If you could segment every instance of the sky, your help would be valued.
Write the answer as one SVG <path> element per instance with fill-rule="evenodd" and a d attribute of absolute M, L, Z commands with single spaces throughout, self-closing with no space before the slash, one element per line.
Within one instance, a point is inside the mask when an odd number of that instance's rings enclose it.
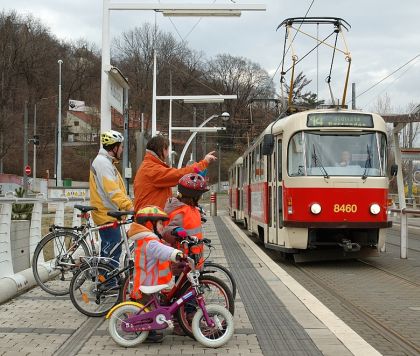
<path fill-rule="evenodd" d="M 383 101 L 386 95 L 390 98 L 391 110 L 396 113 L 407 113 L 412 105 L 420 104 L 420 28 L 419 24 L 420 0 L 406 0 L 399 2 L 388 0 L 202 0 L 162 0 L 161 3 L 207 3 L 228 4 L 234 1 L 238 4 L 266 4 L 266 12 L 243 12 L 240 18 L 168 18 L 150 11 L 112 11 L 110 20 L 111 37 L 118 37 L 124 32 L 139 26 L 144 22 L 156 23 L 162 30 L 170 32 L 176 38 L 185 40 L 190 48 L 204 53 L 205 58 L 210 59 L 221 53 L 244 57 L 258 64 L 272 76 L 280 95 L 279 66 L 282 60 L 285 29 L 276 27 L 286 18 L 307 16 L 338 17 L 347 21 L 351 27 L 348 32 L 344 30 L 345 43 L 339 39 L 336 46 L 343 50 L 347 47 L 352 59 L 349 82 L 356 84 L 356 107 L 368 111 L 376 111 L 379 97 Z M 102 23 L 102 0 L 0 0 L 0 8 L 7 11 L 12 9 L 23 15 L 30 14 L 41 21 L 56 37 L 66 40 L 86 39 L 101 49 Z M 306 89 L 319 94 L 319 98 L 330 102 L 330 93 L 325 81 L 329 72 L 332 49 L 323 45 L 296 65 L 296 72 L 302 71 L 312 82 Z M 342 52 L 336 52 L 331 78 L 331 87 L 334 97 L 341 99 L 344 86 L 347 63 Z M 292 48 L 299 60 L 316 44 L 306 35 L 299 34 L 294 37 Z M 332 26 L 319 26 L 318 38 L 324 37 L 332 31 Z M 313 36 L 317 35 L 316 26 L 305 25 L 302 30 Z M 285 69 L 289 69 L 291 61 L 290 49 L 284 63 Z M 351 87 L 350 83 L 347 96 L 347 102 L 351 101 Z M 141 3 L 159 3 L 153 0 L 142 0 Z M 290 70 L 285 77 L 286 82 L 290 81 Z M 141 2 L 131 0 L 125 2 Z"/>

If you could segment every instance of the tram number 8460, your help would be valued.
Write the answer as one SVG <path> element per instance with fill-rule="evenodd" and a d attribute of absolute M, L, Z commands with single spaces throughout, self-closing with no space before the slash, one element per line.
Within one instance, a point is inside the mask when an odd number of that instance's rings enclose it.
<path fill-rule="evenodd" d="M 334 204 L 334 208 L 333 209 L 334 213 L 340 213 L 338 212 L 349 213 L 356 213 L 357 211 L 357 205 L 355 204 Z"/>

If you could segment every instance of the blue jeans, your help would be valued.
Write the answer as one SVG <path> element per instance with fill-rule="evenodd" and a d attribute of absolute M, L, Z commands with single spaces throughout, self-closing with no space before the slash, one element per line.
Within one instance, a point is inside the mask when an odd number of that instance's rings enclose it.
<path fill-rule="evenodd" d="M 116 245 L 120 242 L 121 238 L 121 233 L 119 227 L 115 228 L 112 227 L 108 228 L 99 230 L 101 241 L 101 246 L 100 257 L 111 257 L 114 260 L 110 260 L 109 264 L 114 268 L 119 268 L 119 260 L 121 255 L 122 249 L 122 244 L 113 252 L 112 256 L 110 256 L 110 252 L 114 247 Z"/>

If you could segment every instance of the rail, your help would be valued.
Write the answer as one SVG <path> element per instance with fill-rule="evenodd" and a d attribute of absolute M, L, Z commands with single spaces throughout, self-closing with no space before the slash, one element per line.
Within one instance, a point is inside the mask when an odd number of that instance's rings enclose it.
<path fill-rule="evenodd" d="M 33 277 L 31 265 L 32 261 L 32 257 L 36 247 L 41 238 L 41 233 L 43 214 L 43 204 L 55 204 L 55 209 L 54 224 L 64 226 L 65 206 L 71 203 L 85 202 L 84 198 L 71 197 L 53 198 L 46 199 L 43 195 L 39 195 L 29 198 L 20 198 L 16 197 L 11 193 L 7 193 L 4 197 L 0 197 L 0 303 L 11 298 L 18 293 L 35 285 L 36 283 Z M 12 219 L 12 212 L 13 204 L 33 204 L 32 213 L 29 226 L 29 246 L 19 245 L 18 251 L 21 256 L 16 257 L 17 253 L 13 253 L 12 245 L 16 245 L 16 241 L 12 241 L 11 235 Z M 16 269 L 15 262 L 23 257 L 30 260 L 26 261 L 29 268 L 19 271 Z M 77 211 L 73 207 L 72 218 L 72 226 L 80 225 L 81 221 Z"/>

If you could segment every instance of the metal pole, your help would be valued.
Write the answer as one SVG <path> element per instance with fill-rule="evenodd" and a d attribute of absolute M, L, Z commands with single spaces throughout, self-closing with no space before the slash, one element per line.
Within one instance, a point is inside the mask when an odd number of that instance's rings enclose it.
<path fill-rule="evenodd" d="M 169 104 L 169 125 L 168 129 L 169 151 L 169 165 L 171 168 L 173 164 L 172 147 L 172 99 L 170 99 Z M 172 96 L 172 71 L 170 71 L 170 96 Z"/>
<path fill-rule="evenodd" d="M 356 108 L 356 83 L 352 83 L 352 109 L 355 110 Z"/>
<path fill-rule="evenodd" d="M 398 132 L 393 132 L 394 153 L 395 157 L 395 162 L 398 166 L 397 178 L 397 182 L 399 202 L 399 207 L 401 210 L 401 225 L 400 230 L 401 228 L 400 253 L 400 259 L 407 259 L 407 221 L 406 214 L 402 214 L 402 210 L 406 208 L 406 204 L 404 191 L 403 174 L 402 176 L 401 152 L 399 144 L 399 137 Z"/>
<path fill-rule="evenodd" d="M 218 185 L 217 192 L 220 193 L 221 189 L 221 146 L 222 145 L 218 144 Z"/>
<path fill-rule="evenodd" d="M 413 162 L 411 158 L 408 163 L 408 174 L 407 178 L 408 192 L 407 196 L 411 203 L 412 198 L 413 178 Z M 410 122 L 409 124 L 409 128 L 408 147 L 411 148 L 412 148 L 412 138 L 413 134 L 412 129 L 412 122 Z"/>
<path fill-rule="evenodd" d="M 32 190 L 34 190 L 36 186 L 36 162 L 37 146 L 34 141 L 33 149 L 33 177 Z M 35 140 L 36 133 L 37 117 L 37 106 L 35 102 L 34 109 L 33 128 L 33 132 L 34 140 Z"/>
<path fill-rule="evenodd" d="M 107 71 L 108 71 L 110 64 L 110 30 L 109 25 L 110 19 L 109 0 L 103 0 L 103 8 L 102 31 L 102 48 L 101 71 L 101 118 L 100 131 L 104 132 L 111 129 L 111 109 L 108 98 L 109 92 L 109 80 Z"/>
<path fill-rule="evenodd" d="M 192 159 L 195 163 L 197 155 L 196 153 L 197 147 L 196 142 L 196 138 L 194 137 L 192 144 Z M 196 108 L 194 105 L 193 110 L 193 127 L 196 127 Z"/>
<path fill-rule="evenodd" d="M 62 87 L 61 82 L 61 67 L 63 62 L 60 58 L 60 60 L 58 60 L 59 68 L 59 85 L 58 90 L 59 88 L 58 103 L 58 115 L 57 138 L 57 161 L 56 174 L 57 172 L 56 179 L 56 186 L 61 186 L 62 184 L 61 163 L 62 157 L 62 142 L 61 123 L 62 119 L 61 112 L 62 109 L 61 102 L 62 97 L 61 96 Z"/>
<path fill-rule="evenodd" d="M 152 107 L 152 136 L 153 138 L 156 134 L 156 87 L 156 50 L 154 50 L 154 54 L 153 59 L 154 59 L 153 70 L 153 88 Z"/>
<path fill-rule="evenodd" d="M 27 195 L 28 187 L 28 176 L 25 171 L 25 168 L 28 164 L 28 103 L 29 102 L 25 101 L 24 108 L 24 125 L 23 146 L 24 150 L 23 152 L 24 156 L 23 157 L 23 187 L 25 191 L 25 196 Z"/>
<path fill-rule="evenodd" d="M 127 88 L 123 88 L 123 99 L 124 107 L 123 111 L 124 125 L 124 135 L 123 158 L 123 175 L 125 179 L 125 183 L 127 192 L 128 195 L 129 193 L 129 180 L 131 176 L 132 175 L 126 176 L 127 172 L 127 168 L 129 167 L 129 131 L 128 98 L 128 90 Z"/>

